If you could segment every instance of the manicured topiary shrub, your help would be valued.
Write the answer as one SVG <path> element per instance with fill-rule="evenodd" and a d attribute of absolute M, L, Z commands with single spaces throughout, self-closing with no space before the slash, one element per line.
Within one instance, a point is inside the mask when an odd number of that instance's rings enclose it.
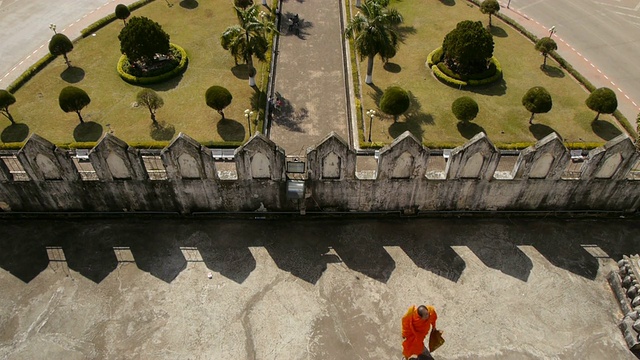
<path fill-rule="evenodd" d="M 225 120 L 224 110 L 227 106 L 231 104 L 233 98 L 231 93 L 225 88 L 221 86 L 212 86 L 206 91 L 205 96 L 206 104 L 210 107 L 218 112 L 222 116 L 222 120 Z"/>
<path fill-rule="evenodd" d="M 471 121 L 478 115 L 479 109 L 477 102 L 469 97 L 465 96 L 457 99 L 452 103 L 452 111 L 455 117 L 459 120 L 464 122 Z"/>
<path fill-rule="evenodd" d="M 393 86 L 386 89 L 381 98 L 379 106 L 380 110 L 387 114 L 394 116 L 394 122 L 397 121 L 398 116 L 402 114 L 407 111 L 410 105 L 410 98 L 408 92 L 400 87 L 396 86 Z"/>

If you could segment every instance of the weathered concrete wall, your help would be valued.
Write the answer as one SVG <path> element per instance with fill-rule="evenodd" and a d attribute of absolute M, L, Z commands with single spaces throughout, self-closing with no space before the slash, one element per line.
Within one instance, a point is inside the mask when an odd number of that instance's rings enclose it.
<path fill-rule="evenodd" d="M 236 179 L 220 178 L 212 151 L 182 133 L 168 147 L 154 154 L 160 159 L 167 179 L 157 180 L 150 177 L 141 152 L 108 133 L 88 155 L 88 163 L 94 171 L 93 178 L 81 175 L 74 159 L 75 152 L 63 150 L 37 135 L 31 136 L 23 148 L 16 152 L 4 152 L 2 156 L 14 158 L 12 165 L 0 160 L 0 211 L 29 212 L 76 211 L 104 212 L 153 211 L 188 213 L 196 212 L 249 211 L 297 211 L 303 208 L 309 211 L 403 211 L 407 212 L 445 210 L 542 210 L 546 211 L 593 210 L 636 211 L 640 203 L 640 181 L 629 179 L 629 173 L 638 160 L 639 155 L 630 139 L 623 134 L 589 153 L 577 176 L 562 178 L 571 161 L 570 153 L 556 134 L 551 134 L 530 148 L 522 150 L 508 178 L 495 179 L 494 174 L 500 160 L 500 153 L 484 134 L 480 133 L 464 145 L 451 151 L 446 167 L 444 180 L 426 178 L 430 153 L 408 131 L 380 151 L 375 179 L 358 179 L 356 174 L 357 155 L 344 140 L 331 133 L 321 143 L 307 150 L 304 200 L 294 200 L 287 197 L 286 153 L 262 134 L 255 134 L 247 143 L 235 150 L 233 162 L 236 168 Z"/>

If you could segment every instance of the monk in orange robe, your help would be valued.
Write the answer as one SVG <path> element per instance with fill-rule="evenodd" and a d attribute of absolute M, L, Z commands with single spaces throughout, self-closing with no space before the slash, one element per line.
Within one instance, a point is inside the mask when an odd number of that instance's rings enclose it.
<path fill-rule="evenodd" d="M 424 345 L 424 341 L 431 329 L 436 330 L 436 325 L 437 315 L 434 307 L 430 306 L 421 305 L 417 307 L 415 305 L 410 307 L 402 319 L 403 354 L 406 360 L 412 357 L 425 356 L 431 358 L 429 351 Z"/>

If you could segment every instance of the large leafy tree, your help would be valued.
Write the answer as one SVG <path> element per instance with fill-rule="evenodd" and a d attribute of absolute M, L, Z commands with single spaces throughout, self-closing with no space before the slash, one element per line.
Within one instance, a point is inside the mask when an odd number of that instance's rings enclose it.
<path fill-rule="evenodd" d="M 367 72 L 365 83 L 370 84 L 374 83 L 372 77 L 374 59 L 377 54 L 385 61 L 395 56 L 398 47 L 399 37 L 396 26 L 403 22 L 403 17 L 396 9 L 388 8 L 389 0 L 365 0 L 361 7 L 359 12 L 350 20 L 345 30 L 346 36 L 353 36 L 355 47 L 362 59 L 367 58 Z"/>
<path fill-rule="evenodd" d="M 529 124 L 533 124 L 533 118 L 536 113 L 546 113 L 550 111 L 552 107 L 552 99 L 550 94 L 545 88 L 540 86 L 536 86 L 529 89 L 522 99 L 522 103 L 529 112 L 531 112 L 531 116 L 529 120 Z"/>
<path fill-rule="evenodd" d="M 540 52 L 543 56 L 543 67 L 547 68 L 546 67 L 546 62 L 548 55 L 551 51 L 557 50 L 557 45 L 555 41 L 549 37 L 543 37 L 536 42 L 535 46 L 535 50 Z"/>
<path fill-rule="evenodd" d="M 138 92 L 136 97 L 138 104 L 144 105 L 148 109 L 150 113 L 151 119 L 154 124 L 157 124 L 155 113 L 160 108 L 164 105 L 164 101 L 155 91 L 151 89 L 145 88 Z"/>
<path fill-rule="evenodd" d="M 55 56 L 62 55 L 64 58 L 65 62 L 68 67 L 71 67 L 67 54 L 74 49 L 73 44 L 70 40 L 66 35 L 60 33 L 56 33 L 51 39 L 48 46 L 50 53 Z"/>
<path fill-rule="evenodd" d="M 239 24 L 227 28 L 221 35 L 221 44 L 224 49 L 230 51 L 237 65 L 238 60 L 243 60 L 247 65 L 249 69 L 249 86 L 255 86 L 255 76 L 256 72 L 253 66 L 253 55 L 260 61 L 266 61 L 266 54 L 270 50 L 267 36 L 271 32 L 277 32 L 274 24 L 267 14 L 260 11 L 259 5 L 254 5 L 245 9 L 238 7 L 234 7 Z"/>
<path fill-rule="evenodd" d="M 492 15 L 494 15 L 499 12 L 500 8 L 500 6 L 497 0 L 484 0 L 480 6 L 480 9 L 483 14 L 489 14 L 489 27 L 492 27 Z"/>
<path fill-rule="evenodd" d="M 222 120 L 225 120 L 224 110 L 227 106 L 231 104 L 232 100 L 232 95 L 226 88 L 219 86 L 212 86 L 206 91 L 205 96 L 206 104 L 218 112 L 222 116 Z"/>
<path fill-rule="evenodd" d="M 386 89 L 381 98 L 379 107 L 381 111 L 394 117 L 394 122 L 396 122 L 399 116 L 407 111 L 410 105 L 410 97 L 407 91 L 397 86 L 393 86 Z"/>
<path fill-rule="evenodd" d="M 89 104 L 91 100 L 88 94 L 83 90 L 79 88 L 72 86 L 67 86 L 60 91 L 59 98 L 59 105 L 62 110 L 67 113 L 72 112 L 76 112 L 78 116 L 81 123 L 84 123 L 81 113 L 81 110 Z"/>
<path fill-rule="evenodd" d="M 12 124 L 16 124 L 12 116 L 9 111 L 9 106 L 15 103 L 16 101 L 14 95 L 5 90 L 0 90 L 0 113 L 9 119 L 9 120 Z"/>
<path fill-rule="evenodd" d="M 122 4 L 117 4 L 115 10 L 115 16 L 119 19 L 123 20 L 125 27 L 127 23 L 126 20 L 130 15 L 130 11 L 128 7 L 126 5 Z"/>
<path fill-rule="evenodd" d="M 159 24 L 145 17 L 132 17 L 127 24 L 121 31 L 118 37 L 120 41 L 121 48 L 121 52 L 126 55 L 131 62 L 140 61 L 146 62 L 153 59 L 156 54 L 168 54 L 170 49 L 170 37 L 162 28 Z"/>
<path fill-rule="evenodd" d="M 594 90 L 588 97 L 585 102 L 588 107 L 592 110 L 598 112 L 594 120 L 594 121 L 598 120 L 601 113 L 610 114 L 616 111 L 618 105 L 616 96 L 614 91 L 609 88 L 604 87 Z"/>
<path fill-rule="evenodd" d="M 494 44 L 493 38 L 487 29 L 485 29 L 480 21 L 475 22 L 468 20 L 457 23 L 457 27 L 446 35 L 443 42 L 443 59 L 448 67 L 459 74 L 466 75 L 483 72 L 488 68 L 489 60 L 493 56 Z"/>

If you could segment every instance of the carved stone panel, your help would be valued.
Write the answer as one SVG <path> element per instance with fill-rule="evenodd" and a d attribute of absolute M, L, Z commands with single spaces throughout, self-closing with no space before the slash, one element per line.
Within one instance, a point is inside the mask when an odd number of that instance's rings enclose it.
<path fill-rule="evenodd" d="M 63 179 L 59 169 L 50 158 L 42 154 L 37 154 L 35 160 L 35 161 L 45 180 L 58 180 Z"/>
<path fill-rule="evenodd" d="M 188 153 L 182 153 L 178 158 L 179 171 L 182 178 L 191 179 L 196 179 L 200 178 L 199 168 L 196 159 Z"/>
<path fill-rule="evenodd" d="M 327 179 L 340 179 L 341 160 L 339 156 L 334 152 L 332 152 L 323 158 L 322 165 L 322 178 Z"/>
<path fill-rule="evenodd" d="M 131 177 L 129 170 L 125 163 L 123 159 L 115 153 L 111 152 L 107 157 L 106 161 L 109 168 L 110 172 L 114 179 L 130 179 Z"/>
<path fill-rule="evenodd" d="M 406 179 L 411 177 L 414 164 L 414 157 L 408 152 L 403 152 L 396 160 L 396 162 L 392 172 L 392 178 L 404 178 Z"/>
<path fill-rule="evenodd" d="M 270 163 L 268 157 L 260 152 L 255 154 L 255 155 L 251 157 L 251 174 L 253 178 L 258 179 L 267 179 L 271 178 Z"/>
<path fill-rule="evenodd" d="M 529 175 L 530 178 L 546 178 L 549 172 L 554 161 L 554 157 L 550 153 L 546 153 L 536 160 L 531 169 Z"/>

